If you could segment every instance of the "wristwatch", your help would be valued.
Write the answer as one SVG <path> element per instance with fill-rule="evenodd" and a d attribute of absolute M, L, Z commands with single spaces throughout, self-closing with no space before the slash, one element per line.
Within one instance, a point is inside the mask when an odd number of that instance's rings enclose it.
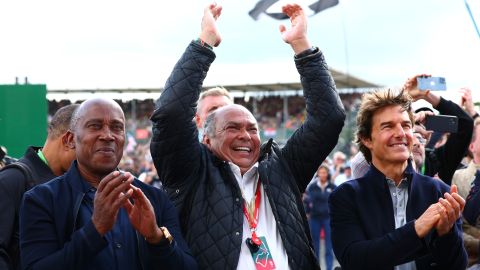
<path fill-rule="evenodd" d="M 165 241 L 164 240 L 168 241 L 168 244 L 172 244 L 173 240 L 174 240 L 172 235 L 170 233 L 166 227 L 160 227 L 160 229 L 162 232 L 164 236 L 164 238 L 161 242 Z"/>

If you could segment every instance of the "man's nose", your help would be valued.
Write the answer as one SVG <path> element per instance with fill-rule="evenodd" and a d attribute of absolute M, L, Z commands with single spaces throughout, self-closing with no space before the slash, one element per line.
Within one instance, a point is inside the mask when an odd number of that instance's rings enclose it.
<path fill-rule="evenodd" d="M 114 140 L 113 132 L 111 130 L 108 126 L 104 126 L 101 131 L 101 138 L 107 140 Z"/>
<path fill-rule="evenodd" d="M 243 139 L 247 139 L 245 140 L 251 139 L 251 138 L 250 134 L 246 128 L 241 128 L 239 132 L 239 137 Z"/>
<path fill-rule="evenodd" d="M 406 133 L 402 125 L 398 124 L 397 126 L 396 124 L 394 131 L 396 136 L 400 137 L 404 137 Z"/>

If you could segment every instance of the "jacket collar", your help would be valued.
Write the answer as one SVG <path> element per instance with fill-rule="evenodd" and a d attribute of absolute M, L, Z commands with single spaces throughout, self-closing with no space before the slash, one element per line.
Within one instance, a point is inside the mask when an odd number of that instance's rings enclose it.
<path fill-rule="evenodd" d="M 371 180 L 373 184 L 379 188 L 383 189 L 387 187 L 386 176 L 380 171 L 371 163 L 370 165 L 370 169 L 369 170 L 364 177 L 373 180 Z M 408 158 L 408 163 L 406 168 L 404 172 L 404 177 L 406 177 L 409 184 L 410 187 L 412 182 L 415 171 L 412 164 L 412 160 Z"/>
<path fill-rule="evenodd" d="M 74 191 L 80 193 L 84 193 L 88 190 L 84 190 L 84 186 L 82 181 L 85 181 L 81 175 L 78 169 L 78 161 L 74 160 L 68 171 L 65 174 L 65 178 L 69 183 Z"/>

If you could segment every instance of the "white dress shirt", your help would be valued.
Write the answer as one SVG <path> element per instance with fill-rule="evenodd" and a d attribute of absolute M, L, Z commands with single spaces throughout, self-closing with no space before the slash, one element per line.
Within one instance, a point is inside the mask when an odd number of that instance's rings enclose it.
<path fill-rule="evenodd" d="M 277 229 L 277 224 L 262 184 L 260 190 L 261 196 L 256 233 L 258 237 L 263 236 L 267 241 L 276 269 L 290 269 L 288 265 L 288 258 L 279 232 Z M 250 202 L 254 195 L 256 186 L 256 181 L 258 177 L 258 162 L 256 163 L 242 176 L 239 167 L 229 161 L 230 167 L 247 202 Z M 239 262 L 236 268 L 240 270 L 251 269 L 256 269 L 251 253 L 245 242 L 247 238 L 251 238 L 251 231 L 246 217 L 244 215 L 243 224 L 242 242 Z"/>

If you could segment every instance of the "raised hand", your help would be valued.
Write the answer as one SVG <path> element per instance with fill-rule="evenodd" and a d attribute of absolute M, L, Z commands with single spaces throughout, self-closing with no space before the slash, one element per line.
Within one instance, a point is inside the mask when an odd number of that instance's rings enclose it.
<path fill-rule="evenodd" d="M 414 119 L 415 123 L 418 123 L 425 124 L 426 118 L 427 116 L 431 116 L 436 115 L 433 112 L 429 111 L 420 111 L 416 113 L 414 113 Z"/>
<path fill-rule="evenodd" d="M 408 94 L 412 97 L 413 101 L 416 101 L 420 99 L 423 99 L 431 104 L 435 108 L 440 102 L 440 97 L 429 90 L 422 90 L 418 89 L 418 85 L 417 80 L 418 77 L 431 77 L 431 75 L 427 74 L 419 74 L 417 75 L 416 75 L 412 78 L 407 79 L 407 80 L 404 85 L 403 89 L 408 92 Z"/>
<path fill-rule="evenodd" d="M 211 46 L 214 47 L 218 46 L 221 42 L 221 37 L 216 26 L 216 21 L 221 14 L 222 8 L 219 4 L 213 3 L 208 6 L 204 9 L 204 13 L 201 24 L 201 32 L 199 38 Z"/>
<path fill-rule="evenodd" d="M 287 30 L 286 26 L 282 24 L 279 27 L 283 40 L 287 43 L 291 45 L 295 53 L 298 54 L 305 50 L 309 49 L 311 47 L 307 38 L 307 22 L 306 17 L 302 8 L 297 4 L 288 4 L 282 7 L 282 12 L 290 17 L 291 24 L 291 28 Z"/>
<path fill-rule="evenodd" d="M 103 236 L 112 229 L 116 221 L 119 210 L 133 193 L 133 190 L 129 187 L 133 180 L 133 176 L 129 172 L 123 173 L 118 171 L 114 171 L 102 179 L 99 184 L 94 199 L 94 206 L 92 218 L 92 221 L 99 234 Z"/>
<path fill-rule="evenodd" d="M 157 243 L 163 238 L 163 234 L 157 224 L 153 207 L 148 199 L 140 189 L 136 187 L 132 186 L 133 192 L 131 198 L 133 200 L 133 204 L 128 200 L 124 203 L 124 207 L 128 214 L 129 219 L 132 225 L 148 242 L 153 243 Z"/>
<path fill-rule="evenodd" d="M 420 77 L 431 77 L 431 75 L 427 74 L 418 74 L 411 78 L 408 78 L 404 85 L 403 89 L 408 92 L 411 97 L 412 97 L 414 101 L 416 101 L 420 99 L 425 99 L 428 95 L 430 92 L 430 90 L 419 90 L 418 87 L 417 78 Z"/>
<path fill-rule="evenodd" d="M 461 101 L 460 106 L 471 116 L 475 115 L 476 111 L 475 110 L 471 93 L 471 90 L 468 88 L 462 88 L 458 91 L 461 95 Z"/>
<path fill-rule="evenodd" d="M 465 201 L 457 192 L 457 186 L 452 184 L 451 189 L 451 193 L 444 193 L 445 198 L 440 198 L 439 201 L 442 205 L 445 211 L 440 217 L 439 221 L 436 226 L 437 231 L 440 236 L 448 233 L 455 224 L 456 220 L 460 217 L 465 205 Z"/>

